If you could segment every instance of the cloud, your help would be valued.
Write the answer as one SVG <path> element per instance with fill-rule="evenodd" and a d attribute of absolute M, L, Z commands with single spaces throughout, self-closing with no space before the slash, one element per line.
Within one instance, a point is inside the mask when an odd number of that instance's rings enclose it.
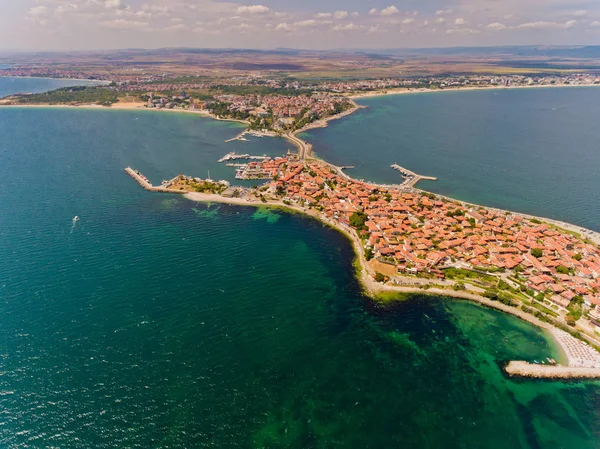
<path fill-rule="evenodd" d="M 168 15 L 171 11 L 169 7 L 167 6 L 154 5 L 144 4 L 141 8 L 142 11 L 151 14 L 164 15 Z"/>
<path fill-rule="evenodd" d="M 48 12 L 48 7 L 47 7 L 43 5 L 39 5 L 41 6 L 36 6 L 31 8 L 29 11 L 29 15 L 38 17 L 46 15 Z"/>
<path fill-rule="evenodd" d="M 267 7 L 263 5 L 249 5 L 247 6 L 241 6 L 237 7 L 236 12 L 238 14 L 266 14 L 272 11 Z"/>
<path fill-rule="evenodd" d="M 104 4 L 105 8 L 110 9 L 118 9 L 116 10 L 125 9 L 127 5 L 122 4 L 121 0 L 104 0 Z"/>
<path fill-rule="evenodd" d="M 373 8 L 369 11 L 369 15 L 377 15 L 379 12 L 377 8 Z"/>
<path fill-rule="evenodd" d="M 275 27 L 275 31 L 280 31 L 291 32 L 293 27 L 286 23 L 280 23 Z"/>
<path fill-rule="evenodd" d="M 409 25 L 407 24 L 411 24 L 415 22 L 415 19 L 413 18 L 407 18 L 402 21 L 402 24 Z"/>
<path fill-rule="evenodd" d="M 389 16 L 397 14 L 400 12 L 395 6 L 391 5 L 381 10 L 381 15 L 384 16 Z"/>
<path fill-rule="evenodd" d="M 536 21 L 534 22 L 529 22 L 523 23 L 518 25 L 517 28 L 528 29 L 553 28 L 557 28 L 561 25 L 555 22 L 540 21 Z"/>
<path fill-rule="evenodd" d="M 584 17 L 588 15 L 588 11 L 586 10 L 577 10 L 579 11 L 574 11 L 571 15 L 575 17 Z"/>
<path fill-rule="evenodd" d="M 600 27 L 600 21 L 594 21 L 590 23 L 590 26 L 593 27 Z"/>
<path fill-rule="evenodd" d="M 458 18 L 454 21 L 455 25 L 462 25 L 466 24 L 466 20 L 463 18 Z"/>
<path fill-rule="evenodd" d="M 101 25 L 108 28 L 121 29 L 141 29 L 145 28 L 149 26 L 149 22 L 139 21 L 132 21 L 124 19 L 116 19 L 111 21 L 101 22 Z"/>
<path fill-rule="evenodd" d="M 481 31 L 469 28 L 455 28 L 446 30 L 447 35 L 448 34 L 460 34 L 464 35 L 473 34 L 477 34 Z"/>
<path fill-rule="evenodd" d="M 439 9 L 441 10 L 437 10 L 435 13 L 436 16 L 452 14 L 454 12 L 453 9 L 449 9 L 443 10 L 445 9 Z"/>
<path fill-rule="evenodd" d="M 504 30 L 508 28 L 507 26 L 503 24 L 498 22 L 494 22 L 487 25 L 486 28 L 492 30 L 497 31 Z"/>
<path fill-rule="evenodd" d="M 337 25 L 332 28 L 335 31 L 344 31 L 361 30 L 366 28 L 364 26 L 356 25 L 353 23 L 347 23 L 349 24 L 341 25 Z"/>
<path fill-rule="evenodd" d="M 577 24 L 577 20 L 570 20 L 564 23 L 544 21 L 527 22 L 516 26 L 517 28 L 524 29 L 567 29 L 571 28 Z"/>
<path fill-rule="evenodd" d="M 330 13 L 317 13 L 316 15 L 315 13 L 315 18 L 319 19 L 328 18 L 332 17 L 332 14 Z"/>
<path fill-rule="evenodd" d="M 346 11 L 337 11 L 332 15 L 337 19 L 341 19 L 345 18 L 350 14 Z"/>
<path fill-rule="evenodd" d="M 446 19 L 441 17 L 435 19 L 435 23 L 442 24 L 446 22 Z"/>
<path fill-rule="evenodd" d="M 306 19 L 308 20 L 304 20 L 294 23 L 294 27 L 304 28 L 305 27 L 311 27 L 316 25 L 320 23 L 317 20 L 313 19 Z"/>
<path fill-rule="evenodd" d="M 185 24 L 179 23 L 180 24 L 176 24 L 163 28 L 164 31 L 178 31 L 187 30 L 188 28 Z"/>

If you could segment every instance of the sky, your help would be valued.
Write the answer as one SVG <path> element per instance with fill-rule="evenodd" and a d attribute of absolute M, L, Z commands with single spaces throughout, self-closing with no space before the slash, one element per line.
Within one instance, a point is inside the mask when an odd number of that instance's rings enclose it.
<path fill-rule="evenodd" d="M 600 0 L 292 0 L 239 0 L 235 1 L 207 0 L 0 0 L 0 51 L 56 50 L 85 50 L 127 48 L 195 47 L 208 48 L 257 48 L 264 49 L 282 47 L 312 49 L 360 48 L 385 48 L 516 45 L 600 45 Z"/>

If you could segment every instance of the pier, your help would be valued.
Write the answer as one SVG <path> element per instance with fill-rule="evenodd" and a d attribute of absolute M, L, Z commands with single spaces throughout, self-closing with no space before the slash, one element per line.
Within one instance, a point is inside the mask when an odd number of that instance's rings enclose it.
<path fill-rule="evenodd" d="M 225 155 L 225 156 L 218 160 L 219 163 L 241 159 L 254 160 L 263 160 L 268 158 L 269 157 L 265 155 L 261 156 L 254 156 L 247 154 L 238 154 L 234 152 L 232 152 Z"/>
<path fill-rule="evenodd" d="M 534 364 L 523 361 L 512 361 L 506 366 L 505 370 L 509 375 L 513 376 L 543 379 L 575 379 L 579 378 L 586 379 L 600 379 L 600 368 L 572 367 L 570 366 Z"/>
<path fill-rule="evenodd" d="M 392 164 L 390 167 L 395 170 L 398 170 L 404 178 L 404 182 L 400 186 L 407 187 L 414 187 L 419 181 L 426 180 L 437 181 L 436 177 L 425 176 L 417 174 L 397 164 Z"/>
<path fill-rule="evenodd" d="M 562 379 L 585 378 L 593 378 L 600 379 L 600 355 L 597 351 L 587 344 L 577 339 L 568 333 L 556 328 L 548 329 L 562 349 L 567 360 L 567 365 L 551 365 L 535 363 L 531 363 L 524 361 L 512 361 L 506 366 L 505 370 L 509 375 L 514 376 L 537 378 L 547 378 L 551 379 L 558 378 Z"/>
<path fill-rule="evenodd" d="M 241 132 L 236 136 L 230 139 L 224 141 L 227 143 L 237 140 L 248 140 L 243 137 L 243 136 L 249 131 L 245 130 Z"/>
<path fill-rule="evenodd" d="M 129 175 L 135 180 L 145 189 L 149 191 L 155 192 L 174 193 L 183 194 L 188 192 L 180 190 L 172 189 L 168 187 L 162 186 L 156 186 L 152 185 L 148 179 L 144 175 L 138 171 L 129 167 L 125 168 L 125 172 Z"/>

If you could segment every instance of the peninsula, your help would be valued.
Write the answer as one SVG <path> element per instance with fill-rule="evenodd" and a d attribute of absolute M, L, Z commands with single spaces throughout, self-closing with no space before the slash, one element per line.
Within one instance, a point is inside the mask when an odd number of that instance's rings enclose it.
<path fill-rule="evenodd" d="M 352 241 L 358 260 L 359 278 L 369 294 L 381 300 L 394 299 L 399 294 L 411 293 L 444 295 L 473 300 L 515 315 L 545 329 L 559 329 L 578 338 L 567 341 L 583 347 L 600 346 L 596 332 L 600 329 L 600 250 L 594 243 L 550 222 L 516 213 L 467 204 L 413 188 L 413 180 L 421 177 L 413 172 L 405 173 L 409 182 L 394 186 L 386 186 L 355 180 L 325 161 L 307 157 L 303 160 L 296 155 L 252 161 L 252 169 L 268 180 L 264 185 L 251 189 L 240 187 L 212 187 L 206 183 L 225 186 L 214 181 L 180 176 L 160 187 L 153 186 L 139 173 L 129 168 L 127 172 L 146 189 L 170 193 L 184 193 L 190 200 L 255 206 L 266 205 L 286 208 L 307 214 L 341 231 Z M 590 368 L 596 377 L 600 377 L 600 354 L 593 349 L 583 377 L 590 377 Z M 581 367 L 574 364 L 575 357 L 569 357 L 570 377 L 577 377 Z M 520 366 L 513 374 L 529 372 L 527 367 Z M 566 340 L 556 339 L 567 353 Z M 558 371 L 543 371 L 541 375 L 554 376 Z"/>

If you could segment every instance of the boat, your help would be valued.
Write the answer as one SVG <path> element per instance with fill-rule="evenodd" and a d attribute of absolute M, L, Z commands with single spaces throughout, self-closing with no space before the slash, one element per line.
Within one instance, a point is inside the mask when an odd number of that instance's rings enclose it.
<path fill-rule="evenodd" d="M 79 221 L 79 217 L 77 216 L 76 216 L 72 219 L 73 223 L 74 223 L 78 221 Z"/>

